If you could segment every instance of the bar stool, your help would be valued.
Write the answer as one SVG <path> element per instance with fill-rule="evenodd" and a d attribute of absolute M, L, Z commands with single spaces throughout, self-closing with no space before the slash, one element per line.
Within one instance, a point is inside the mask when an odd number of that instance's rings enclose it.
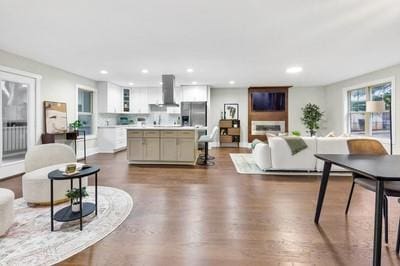
<path fill-rule="evenodd" d="M 215 162 L 210 161 L 213 157 L 208 155 L 208 143 L 211 142 L 215 141 L 216 136 L 218 131 L 218 127 L 216 126 L 215 126 L 212 131 L 210 135 L 204 135 L 199 138 L 198 142 L 200 143 L 204 143 L 204 154 L 199 156 L 199 159 L 198 164 L 200 165 L 204 165 L 211 166 L 215 164 Z"/>

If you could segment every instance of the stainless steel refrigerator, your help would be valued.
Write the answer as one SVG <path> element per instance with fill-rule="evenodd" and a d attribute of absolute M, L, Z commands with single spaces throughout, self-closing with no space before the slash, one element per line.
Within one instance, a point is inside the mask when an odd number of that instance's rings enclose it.
<path fill-rule="evenodd" d="M 207 126 L 207 102 L 181 102 L 181 120 L 182 126 Z"/>

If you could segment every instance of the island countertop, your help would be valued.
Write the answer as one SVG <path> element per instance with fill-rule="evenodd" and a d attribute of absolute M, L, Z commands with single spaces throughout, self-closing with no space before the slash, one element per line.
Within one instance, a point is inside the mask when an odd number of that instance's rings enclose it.
<path fill-rule="evenodd" d="M 207 127 L 203 127 L 183 126 L 127 126 L 126 129 L 129 130 L 207 130 Z"/>
<path fill-rule="evenodd" d="M 199 131 L 204 131 L 207 127 L 193 127 L 171 126 L 141 126 L 139 127 L 127 127 L 127 158 L 130 164 L 179 164 L 194 165 L 198 157 L 198 141 Z"/>
<path fill-rule="evenodd" d="M 207 130 L 207 127 L 203 126 L 198 127 L 188 126 L 159 126 L 147 125 L 143 126 L 135 125 L 100 125 L 102 126 L 98 126 L 98 128 L 121 128 L 129 130 L 129 129 L 134 130 L 201 130 L 199 131 Z"/>

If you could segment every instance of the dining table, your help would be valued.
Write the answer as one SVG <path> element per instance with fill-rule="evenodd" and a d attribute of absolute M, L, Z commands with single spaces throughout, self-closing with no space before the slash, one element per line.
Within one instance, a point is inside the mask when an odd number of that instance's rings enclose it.
<path fill-rule="evenodd" d="M 332 165 L 336 165 L 346 169 L 352 172 L 375 181 L 376 188 L 375 199 L 374 237 L 373 244 L 373 258 L 372 265 L 376 266 L 381 265 L 382 228 L 382 210 L 384 191 L 384 181 L 400 181 L 400 155 L 368 155 L 322 154 L 315 154 L 316 158 L 324 161 L 324 165 L 322 175 L 315 214 L 314 221 L 315 224 L 319 224 L 320 217 L 324 199 L 331 171 Z"/>

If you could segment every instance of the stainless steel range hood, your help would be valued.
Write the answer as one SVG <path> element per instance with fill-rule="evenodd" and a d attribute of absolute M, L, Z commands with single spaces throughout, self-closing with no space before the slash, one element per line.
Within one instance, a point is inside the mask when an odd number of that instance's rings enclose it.
<path fill-rule="evenodd" d="M 175 76 L 171 74 L 166 74 L 168 75 L 162 75 L 162 88 L 163 102 L 162 106 L 171 106 L 176 107 L 180 105 L 176 103 L 175 104 L 174 97 L 175 77 Z"/>

